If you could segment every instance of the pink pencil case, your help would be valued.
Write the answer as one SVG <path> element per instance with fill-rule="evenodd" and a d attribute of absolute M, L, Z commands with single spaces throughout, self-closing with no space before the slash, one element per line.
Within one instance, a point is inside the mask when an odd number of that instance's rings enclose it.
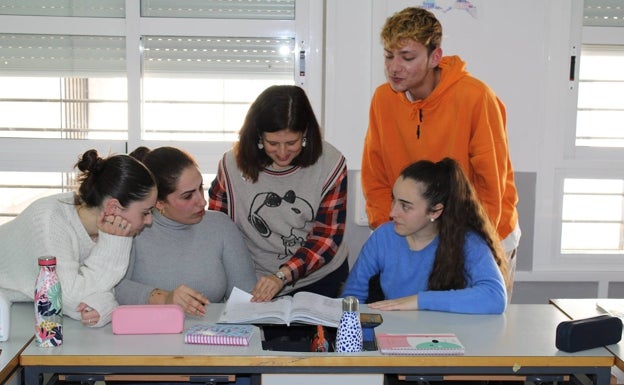
<path fill-rule="evenodd" d="M 184 322 L 184 312 L 180 306 L 171 304 L 165 305 L 122 305 L 117 307 L 112 314 L 112 328 L 114 334 L 174 334 L 183 332 Z"/>

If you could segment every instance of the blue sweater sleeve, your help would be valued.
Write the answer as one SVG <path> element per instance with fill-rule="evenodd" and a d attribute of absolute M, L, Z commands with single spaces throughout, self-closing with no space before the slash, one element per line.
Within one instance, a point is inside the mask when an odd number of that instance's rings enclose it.
<path fill-rule="evenodd" d="M 462 313 L 487 314 L 499 314 L 505 311 L 507 300 L 504 280 L 490 250 L 484 241 L 477 235 L 473 233 L 468 233 L 464 247 L 465 257 L 465 266 L 467 277 L 467 287 L 459 290 L 439 291 L 423 291 L 418 294 L 419 309 L 432 310 Z"/>
<path fill-rule="evenodd" d="M 371 277 L 380 272 L 379 259 L 380 255 L 377 251 L 377 240 L 375 236 L 371 235 L 363 246 L 357 259 L 346 280 L 342 295 L 342 297 L 350 296 L 354 296 L 358 299 L 360 303 L 364 303 L 368 297 L 369 281 Z"/>

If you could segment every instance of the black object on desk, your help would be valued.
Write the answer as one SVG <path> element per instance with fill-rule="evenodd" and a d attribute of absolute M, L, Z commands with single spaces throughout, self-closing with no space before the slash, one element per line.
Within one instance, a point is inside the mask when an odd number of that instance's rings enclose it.
<path fill-rule="evenodd" d="M 291 324 L 291 326 L 281 325 L 259 325 L 263 333 L 262 346 L 263 350 L 276 351 L 310 352 L 313 339 L 317 333 L 317 326 L 313 325 Z M 377 347 L 373 328 L 363 328 L 363 351 L 376 351 Z M 334 351 L 334 343 L 336 336 L 336 328 L 324 327 L 325 338 L 329 341 L 329 353 Z"/>
<path fill-rule="evenodd" d="M 556 347 L 561 350 L 568 352 L 575 352 L 618 343 L 621 339 L 623 326 L 620 318 L 607 315 L 602 315 L 594 317 L 561 322 L 557 327 L 556 332 Z"/>

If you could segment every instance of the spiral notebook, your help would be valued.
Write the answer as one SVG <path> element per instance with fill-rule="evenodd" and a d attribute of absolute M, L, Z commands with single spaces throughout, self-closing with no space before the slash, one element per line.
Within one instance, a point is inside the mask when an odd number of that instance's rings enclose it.
<path fill-rule="evenodd" d="M 254 325 L 220 324 L 198 324 L 191 327 L 184 332 L 184 342 L 191 344 L 225 345 L 236 346 L 248 346 L 254 329 Z"/>
<path fill-rule="evenodd" d="M 376 336 L 379 350 L 382 354 L 391 355 L 463 355 L 466 350 L 455 334 L 450 333 L 436 334 L 389 334 L 381 333 Z"/>

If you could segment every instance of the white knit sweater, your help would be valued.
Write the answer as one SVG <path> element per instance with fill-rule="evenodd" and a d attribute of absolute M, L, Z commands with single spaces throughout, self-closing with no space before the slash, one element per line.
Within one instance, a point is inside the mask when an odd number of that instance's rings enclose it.
<path fill-rule="evenodd" d="M 0 290 L 12 301 L 33 301 L 35 281 L 39 270 L 37 259 L 41 256 L 55 256 L 57 261 L 57 270 L 62 288 L 63 310 L 65 315 L 78 320 L 82 317 L 75 309 L 82 302 L 99 311 L 101 318 L 96 326 L 103 326 L 110 321 L 111 313 L 117 305 L 114 297 L 113 288 L 123 277 L 127 269 L 132 242 L 132 237 L 123 237 L 100 232 L 97 243 L 92 240 L 81 222 L 74 204 L 73 193 L 63 193 L 39 199 L 26 208 L 18 217 L 0 227 Z"/>

